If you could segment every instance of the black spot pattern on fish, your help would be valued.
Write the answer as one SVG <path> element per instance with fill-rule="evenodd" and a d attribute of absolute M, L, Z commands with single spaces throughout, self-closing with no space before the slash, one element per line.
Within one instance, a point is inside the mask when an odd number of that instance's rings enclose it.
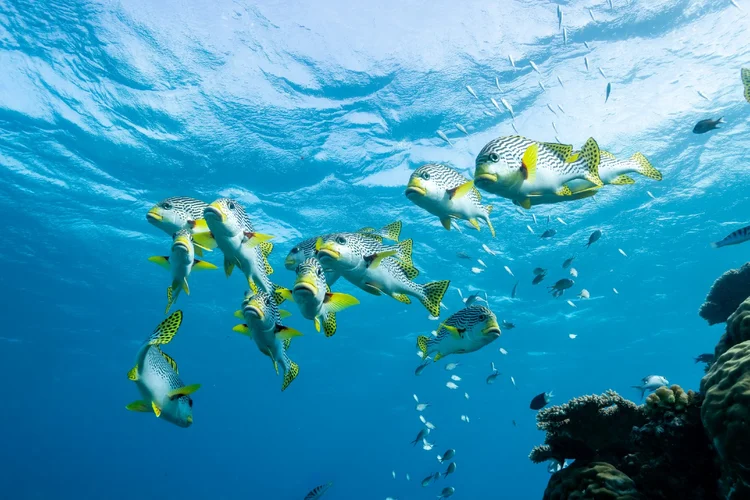
<path fill-rule="evenodd" d="M 473 305 L 458 311 L 450 316 L 443 324 L 465 331 L 470 330 L 476 325 L 488 320 L 488 318 L 496 318 L 493 312 L 487 307 L 480 305 Z M 438 343 L 445 337 L 453 334 L 445 328 L 440 328 L 437 337 L 429 338 L 428 344 Z"/>
<path fill-rule="evenodd" d="M 430 177 L 427 180 L 434 182 L 440 188 L 446 190 L 453 189 L 470 181 L 457 171 L 451 168 L 441 164 L 426 164 L 421 166 L 412 173 L 412 177 L 417 177 L 424 178 L 424 173 Z M 474 205 L 481 205 L 482 196 L 476 188 L 472 188 L 467 195 Z"/>
<path fill-rule="evenodd" d="M 192 220 L 203 218 L 203 213 L 208 204 L 198 199 L 187 197 L 169 197 L 159 202 L 157 205 L 164 210 L 172 210 L 183 213 L 189 216 L 188 218 Z"/>
<path fill-rule="evenodd" d="M 580 161 L 568 163 L 564 161 L 559 154 L 545 145 L 520 136 L 504 136 L 493 140 L 486 144 L 477 157 L 476 161 L 477 165 L 484 163 L 494 163 L 490 157 L 494 154 L 505 161 L 510 168 L 521 169 L 523 156 L 527 149 L 534 144 L 538 144 L 537 161 L 537 167 L 550 170 L 562 175 L 566 175 L 582 171 Z M 567 149 L 570 146 L 564 145 Z"/>

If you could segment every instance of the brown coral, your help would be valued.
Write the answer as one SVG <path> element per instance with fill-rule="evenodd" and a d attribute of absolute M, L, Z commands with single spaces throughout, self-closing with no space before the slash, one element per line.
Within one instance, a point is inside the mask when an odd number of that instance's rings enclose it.
<path fill-rule="evenodd" d="M 665 386 L 660 387 L 646 398 L 645 407 L 646 413 L 651 416 L 656 413 L 662 413 L 667 411 L 678 412 L 683 412 L 695 399 L 695 393 L 691 390 L 686 393 L 679 385 L 672 385 L 670 389 Z"/>
<path fill-rule="evenodd" d="M 576 398 L 562 405 L 550 407 L 542 410 L 537 414 L 537 427 L 546 432 L 545 446 L 534 448 L 529 458 L 536 463 L 540 463 L 554 457 L 560 461 L 567 459 L 592 459 L 596 457 L 622 456 L 630 450 L 631 446 L 629 436 L 633 427 L 643 425 L 646 420 L 644 412 L 634 403 L 623 398 L 615 392 L 610 390 L 599 396 L 592 395 Z"/>
<path fill-rule="evenodd" d="M 576 500 L 580 499 L 603 500 L 638 500 L 642 498 L 632 479 L 608 463 L 602 462 L 595 462 L 583 464 L 576 463 L 556 473 L 552 476 L 544 493 L 543 500 Z"/>
<path fill-rule="evenodd" d="M 750 486 L 750 432 L 747 427 L 750 420 L 750 342 L 745 341 L 732 347 L 722 354 L 701 382 L 701 391 L 705 396 L 701 411 L 701 418 L 707 434 L 715 446 L 727 474 L 745 484 Z"/>
<path fill-rule="evenodd" d="M 701 307 L 699 313 L 701 317 L 708 321 L 710 325 L 726 322 L 728 318 L 746 298 L 750 297 L 750 262 L 737 269 L 729 270 L 716 280 L 712 286 L 704 303 Z"/>
<path fill-rule="evenodd" d="M 718 343 L 715 349 L 714 359 L 717 359 L 730 348 L 735 345 L 745 341 L 750 340 L 750 297 L 740 304 L 734 312 L 728 317 L 726 331 Z"/>

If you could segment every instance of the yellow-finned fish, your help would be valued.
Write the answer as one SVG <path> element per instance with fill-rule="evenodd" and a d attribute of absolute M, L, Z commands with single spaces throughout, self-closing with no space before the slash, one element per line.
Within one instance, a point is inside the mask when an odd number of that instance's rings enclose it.
<path fill-rule="evenodd" d="M 174 234 L 170 256 L 155 256 L 149 257 L 149 261 L 153 262 L 169 270 L 172 275 L 172 282 L 167 291 L 167 305 L 165 313 L 168 313 L 172 305 L 176 300 L 182 289 L 188 296 L 190 293 L 188 282 L 188 278 L 193 270 L 200 270 L 217 269 L 216 266 L 208 262 L 195 259 L 195 254 L 193 237 L 189 230 L 183 228 Z"/>
<path fill-rule="evenodd" d="M 200 388 L 200 384 L 185 385 L 179 377 L 177 365 L 173 359 L 161 350 L 161 346 L 168 344 L 176 334 L 181 324 L 183 317 L 182 311 L 176 311 L 159 324 L 139 350 L 136 359 L 136 365 L 128 372 L 128 378 L 135 383 L 143 399 L 135 401 L 126 406 L 129 411 L 153 413 L 159 418 L 184 428 L 189 427 L 193 422 L 192 408 L 193 402 L 190 395 Z"/>
<path fill-rule="evenodd" d="M 480 230 L 478 219 L 482 219 L 486 222 L 493 237 L 495 237 L 495 232 L 489 217 L 492 210 L 491 204 L 486 206 L 481 204 L 482 197 L 472 181 L 465 178 L 456 170 L 441 164 L 427 164 L 420 167 L 412 173 L 405 192 L 406 197 L 415 204 L 440 218 L 443 227 L 449 231 L 451 227 L 451 219 L 458 219 L 467 220 L 475 229 Z"/>
<path fill-rule="evenodd" d="M 204 210 L 208 205 L 200 200 L 188 197 L 170 197 L 161 201 L 150 209 L 146 216 L 148 222 L 171 236 L 183 229 L 189 230 L 194 237 L 196 252 L 201 257 L 203 250 L 211 250 L 217 246 L 211 237 L 209 229 L 203 216 Z"/>
<path fill-rule="evenodd" d="M 600 150 L 595 140 L 591 138 L 587 141 L 574 161 L 568 161 L 573 151 L 572 146 L 563 144 L 538 142 L 519 136 L 505 136 L 494 140 L 485 145 L 477 157 L 474 182 L 478 188 L 519 202 L 524 206 L 530 196 L 557 194 L 562 195 L 572 194 L 565 184 L 573 179 L 584 179 L 599 187 L 603 185 L 598 173 L 600 158 Z"/>
<path fill-rule="evenodd" d="M 419 336 L 417 342 L 418 347 L 425 357 L 432 356 L 435 362 L 450 354 L 463 354 L 476 351 L 489 344 L 501 336 L 501 331 L 494 313 L 485 306 L 473 305 L 458 311 L 452 315 L 440 326 L 436 337 L 428 336 Z"/>

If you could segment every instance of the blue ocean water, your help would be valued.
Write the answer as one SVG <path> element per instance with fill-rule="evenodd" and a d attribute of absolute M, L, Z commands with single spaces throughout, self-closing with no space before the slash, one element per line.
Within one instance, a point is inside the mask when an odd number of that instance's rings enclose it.
<path fill-rule="evenodd" d="M 4 314 L 0 360 L 6 374 L 0 424 L 4 434 L 0 487 L 4 498 L 301 498 L 317 484 L 335 482 L 325 499 L 433 499 L 449 484 L 458 498 L 540 499 L 549 476 L 544 465 L 532 465 L 526 455 L 543 440 L 528 402 L 539 392 L 554 391 L 554 402 L 611 389 L 637 399 L 633 385 L 650 373 L 695 390 L 703 373 L 692 357 L 712 350 L 722 327 L 708 328 L 696 313 L 715 277 L 747 260 L 746 246 L 711 249 L 709 243 L 748 223 L 748 103 L 743 100 L 739 72 L 750 60 L 746 1 L 678 0 L 499 1 L 263 2 L 223 1 L 0 1 L 0 207 L 6 216 L 0 285 Z M 273 281 L 290 286 L 294 275 L 283 267 L 284 256 L 298 240 L 323 233 L 403 221 L 403 238 L 412 238 L 421 282 L 450 278 L 444 317 L 462 307 L 457 291 L 486 291 L 496 316 L 517 325 L 484 350 L 452 359 L 461 363 L 453 373 L 436 364 L 417 377 L 416 337 L 437 328 L 422 306 L 368 295 L 341 280 L 335 289 L 358 296 L 362 304 L 339 314 L 339 333 L 327 340 L 296 313 L 287 323 L 305 333 L 289 350 L 301 373 L 284 394 L 269 362 L 249 340 L 231 331 L 246 283 L 238 274 L 226 279 L 220 271 L 192 275 L 191 294 L 178 300 L 186 321 L 169 349 L 186 383 L 197 383 L 193 426 L 186 430 L 123 408 L 139 395 L 126 376 L 140 344 L 162 319 L 168 275 L 146 257 L 168 253 L 169 238 L 146 222 L 145 213 L 158 200 L 179 194 L 209 201 L 224 195 L 243 202 L 259 231 L 274 235 Z M 520 211 L 507 200 L 484 195 L 494 206 L 495 240 L 485 230 L 444 231 L 437 219 L 408 202 L 403 193 L 411 170 L 426 162 L 446 162 L 470 177 L 478 151 L 491 139 L 515 131 L 531 138 L 580 145 L 590 136 L 619 157 L 642 151 L 665 176 L 661 183 L 638 177 L 636 185 L 606 187 L 593 199 Z M 412 394 L 433 405 L 422 414 L 435 425 L 430 452 L 409 444 L 422 427 Z M 455 447 L 457 473 L 423 489 L 420 479 L 443 468 L 435 456 Z M 568 275 L 561 262 L 574 255 L 576 287 L 554 300 L 543 286 Z M 696 121 L 721 115 L 727 124 L 706 136 L 690 133 Z M 546 282 L 531 287 L 534 267 L 551 269 Z M 502 373 L 494 385 L 484 383 L 492 361 Z M 601 228 L 603 238 L 586 251 L 588 234 Z M 492 104 L 490 97 L 513 105 L 515 117 Z M 457 391 L 444 386 L 452 373 L 461 376 Z M 567 44 L 558 25 L 557 6 L 562 8 Z M 538 237 L 548 226 L 558 231 L 550 241 Z M 581 287 L 591 292 L 588 302 L 574 299 Z M 614 89 L 605 105 L 606 83 Z M 207 257 L 220 266 L 219 252 Z M 509 297 L 518 280 L 518 298 Z"/>

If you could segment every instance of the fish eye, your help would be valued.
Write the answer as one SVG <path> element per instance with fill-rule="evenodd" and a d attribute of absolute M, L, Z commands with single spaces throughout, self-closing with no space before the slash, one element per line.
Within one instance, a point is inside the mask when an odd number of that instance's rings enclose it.
<path fill-rule="evenodd" d="M 235 210 L 235 204 L 231 201 L 229 202 L 228 203 L 228 208 L 231 210 Z"/>
<path fill-rule="evenodd" d="M 430 174 L 427 172 L 422 172 L 421 177 L 425 180 L 429 180 L 430 178 Z"/>
<path fill-rule="evenodd" d="M 343 236 L 339 236 L 336 238 L 336 242 L 343 245 L 344 244 L 346 244 L 346 240 Z"/>
<path fill-rule="evenodd" d="M 194 407 L 193 406 L 193 400 L 190 398 L 188 398 L 188 403 L 190 408 Z"/>
<path fill-rule="evenodd" d="M 295 254 L 299 252 L 299 247 L 294 247 L 291 251 L 290 253 Z"/>
<path fill-rule="evenodd" d="M 172 209 L 172 204 L 168 202 L 164 202 L 160 204 L 161 208 L 168 210 Z"/>
<path fill-rule="evenodd" d="M 481 321 L 485 321 L 487 318 L 487 316 L 483 313 L 479 316 L 479 320 Z"/>
<path fill-rule="evenodd" d="M 323 276 L 324 274 L 323 269 L 319 267 L 317 269 L 317 275 L 319 276 Z"/>
<path fill-rule="evenodd" d="M 495 153 L 494 152 L 489 154 L 489 159 L 493 162 L 498 162 L 499 160 L 499 156 Z"/>

